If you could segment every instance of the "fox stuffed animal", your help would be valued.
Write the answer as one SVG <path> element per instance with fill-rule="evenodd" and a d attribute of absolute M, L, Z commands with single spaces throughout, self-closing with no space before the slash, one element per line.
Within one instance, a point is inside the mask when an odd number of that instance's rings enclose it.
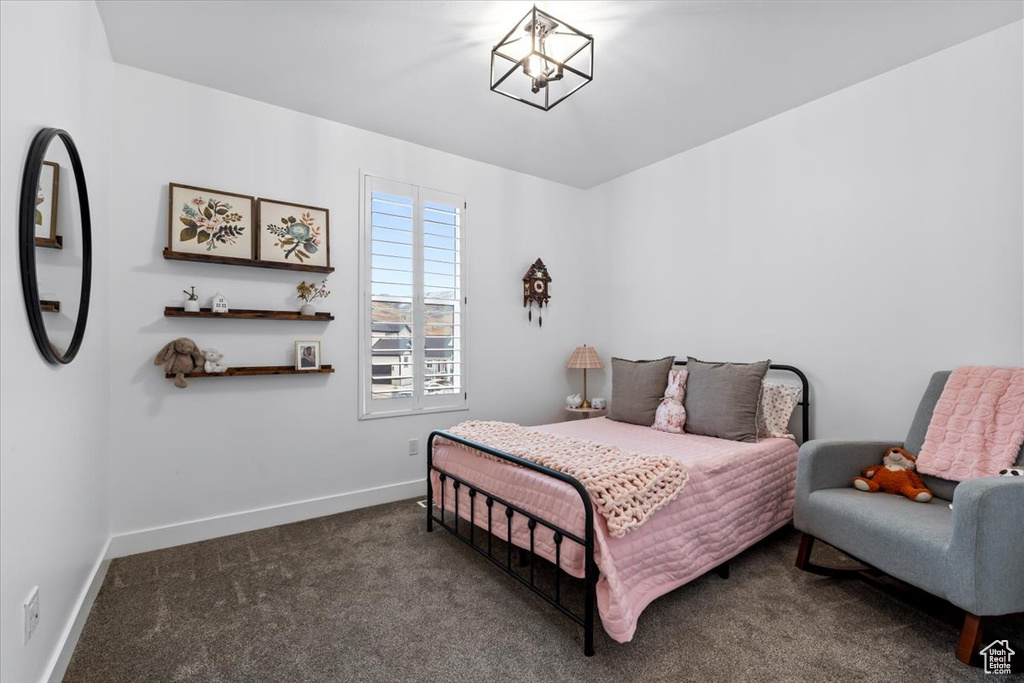
<path fill-rule="evenodd" d="M 929 502 L 933 496 L 929 489 L 925 486 L 915 471 L 916 458 L 901 448 L 894 447 L 887 450 L 883 457 L 883 464 L 869 467 L 863 470 L 861 477 L 854 478 L 853 484 L 859 491 L 874 492 L 881 490 L 894 494 L 901 494 L 917 502 Z"/>

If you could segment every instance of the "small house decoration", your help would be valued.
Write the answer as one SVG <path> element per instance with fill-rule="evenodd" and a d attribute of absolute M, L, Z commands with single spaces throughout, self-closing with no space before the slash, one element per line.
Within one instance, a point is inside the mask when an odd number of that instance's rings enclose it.
<path fill-rule="evenodd" d="M 229 303 L 227 298 L 218 292 L 212 299 L 211 304 L 211 311 L 214 313 L 229 313 Z"/>
<path fill-rule="evenodd" d="M 543 323 L 541 312 L 544 306 L 550 302 L 550 284 L 552 280 L 545 265 L 539 257 L 530 267 L 523 278 L 524 307 L 528 307 L 528 320 L 532 322 L 532 304 L 537 303 L 539 310 L 538 320 L 541 327 Z"/>

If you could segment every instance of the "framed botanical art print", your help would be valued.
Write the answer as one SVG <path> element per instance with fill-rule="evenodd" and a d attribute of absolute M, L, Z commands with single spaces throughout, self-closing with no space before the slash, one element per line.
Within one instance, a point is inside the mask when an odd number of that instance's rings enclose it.
<path fill-rule="evenodd" d="M 60 165 L 54 162 L 44 161 L 40 171 L 37 190 L 35 216 L 35 240 L 36 246 L 51 247 L 59 248 L 61 245 L 57 235 L 57 217 L 59 193 L 59 185 Z"/>
<path fill-rule="evenodd" d="M 320 341 L 295 341 L 295 369 L 298 371 L 318 371 L 321 367 L 321 346 Z"/>
<path fill-rule="evenodd" d="M 169 183 L 169 208 L 168 249 L 173 252 L 202 256 L 247 259 L 255 259 L 254 212 L 255 199 L 251 196 L 178 184 Z"/>
<path fill-rule="evenodd" d="M 258 202 L 258 223 L 259 227 L 258 250 L 258 259 L 263 262 L 294 264 L 330 268 L 329 209 L 319 208 L 260 198 Z"/>

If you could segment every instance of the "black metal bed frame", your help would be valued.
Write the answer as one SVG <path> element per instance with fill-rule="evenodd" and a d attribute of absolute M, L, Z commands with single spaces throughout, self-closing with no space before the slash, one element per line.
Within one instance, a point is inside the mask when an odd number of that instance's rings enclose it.
<path fill-rule="evenodd" d="M 505 573 L 533 592 L 584 629 L 584 655 L 594 655 L 594 623 L 598 570 L 594 557 L 594 517 L 593 504 L 583 485 L 574 477 L 538 464 L 439 430 L 434 430 L 429 435 L 427 445 L 427 531 L 432 533 L 435 522 L 446 529 Z M 466 446 L 494 457 L 540 473 L 566 483 L 573 487 L 580 497 L 585 516 L 583 537 L 568 531 L 434 465 L 433 458 L 434 442 L 437 437 Z M 565 539 L 582 546 L 584 554 L 584 579 L 583 614 L 577 614 L 563 604 L 561 598 L 561 544 Z M 555 583 L 553 596 L 535 583 L 535 533 L 539 525 L 551 531 L 555 550 Z M 512 568 L 512 519 L 516 513 L 526 518 L 529 532 L 529 574 L 527 579 Z M 801 382 L 801 443 L 810 439 L 809 405 L 809 386 L 805 374 L 794 366 L 772 364 L 769 369 L 794 373 Z M 492 511 L 495 501 L 504 507 L 506 551 L 504 561 L 493 554 L 492 545 L 495 534 Z M 486 549 L 476 542 L 474 534 L 476 527 L 475 500 L 480 495 L 487 510 L 487 542 Z M 470 507 L 468 535 L 460 531 L 459 489 L 467 487 Z M 454 520 L 450 524 L 446 516 L 446 482 L 451 479 L 454 498 Z M 435 515 L 434 494 L 431 472 L 438 472 L 441 490 L 439 500 L 440 517 Z M 728 577 L 728 563 L 719 568 L 724 579 Z M 687 361 L 675 361 L 674 365 L 685 365 Z M 528 550 L 517 546 L 521 554 Z"/>

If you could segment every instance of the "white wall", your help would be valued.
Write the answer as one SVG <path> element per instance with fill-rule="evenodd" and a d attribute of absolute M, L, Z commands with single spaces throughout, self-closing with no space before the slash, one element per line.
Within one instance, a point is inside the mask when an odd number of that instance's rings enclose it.
<path fill-rule="evenodd" d="M 111 246 L 114 293 L 113 326 L 113 531 L 119 534 L 381 487 L 391 487 L 358 501 L 403 497 L 424 491 L 424 440 L 429 431 L 473 418 L 496 418 L 533 423 L 562 419 L 560 401 L 581 379 L 563 368 L 575 344 L 584 343 L 585 256 L 577 245 L 583 230 L 582 191 L 129 67 L 116 66 L 113 227 L 118 236 Z M 359 421 L 357 357 L 359 170 L 467 195 L 469 412 Z M 204 301 L 219 290 L 238 308 L 295 309 L 294 287 L 307 273 L 165 261 L 168 181 L 327 207 L 331 210 L 332 296 L 319 307 L 336 315 L 330 324 L 265 321 L 168 319 L 162 316 L 164 305 L 180 305 L 181 290 L 195 284 Z M 153 355 L 168 341 L 182 335 L 222 350 L 229 365 L 290 364 L 295 339 L 322 339 L 324 362 L 335 365 L 335 375 L 194 380 L 188 390 L 175 389 L 152 364 Z M 295 511 L 127 537 L 116 540 L 112 551 L 119 553 L 242 527 L 346 507 L 345 497 Z M 528 324 L 521 297 L 521 276 L 538 256 L 546 261 L 554 279 L 552 308 L 544 313 L 544 329 Z M 421 456 L 408 456 L 410 438 L 421 438 Z"/>
<path fill-rule="evenodd" d="M 0 681 L 36 681 L 49 672 L 104 550 L 109 533 L 107 503 L 108 479 L 109 355 L 107 348 L 109 209 L 111 59 L 102 25 L 94 3 L 60 2 L 2 2 L 0 8 L 0 213 L 4 218 L 0 238 L 0 491 Z M 41 127 L 64 127 L 75 139 L 83 160 L 91 198 L 95 254 L 92 304 L 88 330 L 78 357 L 70 366 L 48 366 L 34 347 L 22 299 L 18 258 L 17 219 L 21 174 L 31 139 Z M 21 604 L 35 584 L 40 587 L 41 621 L 30 643 L 23 645 Z M 66 260 L 75 256 L 71 249 L 63 254 Z"/>
<path fill-rule="evenodd" d="M 1 3 L 2 11 L 2 154 L 0 202 L 12 228 L 0 232 L 0 390 L 2 585 L 0 680 L 36 680 L 49 669 L 110 532 L 123 553 L 416 493 L 422 487 L 424 460 L 407 456 L 407 440 L 468 418 L 493 418 L 535 423 L 563 419 L 559 398 L 580 388 L 579 374 L 563 367 L 575 344 L 594 343 L 603 355 L 646 357 L 675 353 L 723 359 L 772 358 L 801 366 L 811 375 L 818 437 L 902 436 L 929 372 L 961 363 L 1024 363 L 1021 24 L 1009 26 L 586 192 L 124 66 L 112 66 L 93 3 Z M 469 412 L 357 421 L 358 178 L 360 169 L 469 196 L 468 246 Z M 193 283 L 205 298 L 220 290 L 239 308 L 289 308 L 300 273 L 164 261 L 168 181 L 328 206 L 332 215 L 332 324 L 177 320 L 161 315 Z M 67 127 L 83 153 L 93 205 L 96 265 L 90 331 L 79 358 L 69 367 L 49 368 L 37 357 L 22 308 L 14 226 L 21 169 L 30 138 L 44 124 Z M 289 363 L 294 339 L 321 338 L 332 376 L 196 380 L 184 392 L 173 388 L 151 361 L 158 348 L 179 335 L 223 350 L 230 365 Z M 525 321 L 518 279 L 538 255 L 552 268 L 554 301 L 542 329 Z M 43 620 L 30 645 L 21 646 L 21 601 L 36 584 L 42 587 Z M 592 373 L 591 395 L 607 392 L 608 371 Z"/>
<path fill-rule="evenodd" d="M 903 438 L 931 371 L 966 364 L 1023 364 L 1024 358 L 1022 271 L 1022 41 L 1020 21 L 591 190 L 612 255 L 603 278 L 616 284 L 606 305 L 612 323 L 600 342 L 608 353 L 641 358 L 676 353 L 714 360 L 757 360 L 767 357 L 803 368 L 810 375 L 816 437 Z"/>

